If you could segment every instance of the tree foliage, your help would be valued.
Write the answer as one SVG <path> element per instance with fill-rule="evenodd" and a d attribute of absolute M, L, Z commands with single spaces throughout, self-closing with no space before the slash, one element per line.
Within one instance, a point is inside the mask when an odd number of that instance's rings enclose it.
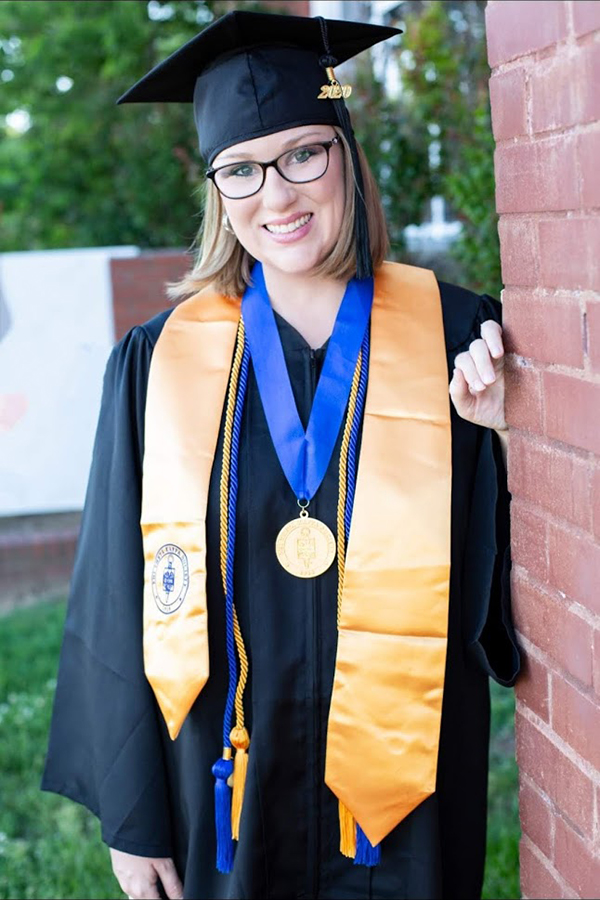
<path fill-rule="evenodd" d="M 18 109 L 27 111 L 32 126 L 23 133 L 0 124 L 0 251 L 46 248 L 132 244 L 145 248 L 181 247 L 190 245 L 199 224 L 202 165 L 190 106 L 183 104 L 134 104 L 115 107 L 115 100 L 152 66 L 171 53 L 222 12 L 240 5 L 226 0 L 35 0 L 4 0 L 0 4 L 0 119 Z M 404 34 L 392 51 L 404 85 L 399 97 L 391 97 L 375 77 L 367 53 L 356 59 L 351 79 L 354 87 L 350 103 L 356 132 L 375 171 L 388 217 L 394 258 L 406 258 L 402 231 L 406 225 L 423 221 L 430 196 L 443 195 L 464 227 L 454 252 L 461 266 L 456 275 L 472 287 L 494 292 L 500 285 L 493 177 L 493 142 L 490 125 L 482 1 L 478 0 L 408 0 L 398 7 Z M 448 270 L 447 260 L 432 260 L 443 276 Z M 431 152 L 439 142 L 439 165 Z M 260 8 L 260 4 L 246 3 L 243 8 Z"/>
<path fill-rule="evenodd" d="M 31 126 L 24 134 L 5 128 L 0 147 L 0 194 L 2 198 L 0 250 L 133 244 L 145 247 L 185 246 L 195 230 L 193 218 L 198 212 L 198 201 L 192 194 L 199 177 L 199 160 L 191 108 L 185 104 L 127 105 L 115 107 L 115 100 L 151 67 L 195 34 L 212 19 L 216 3 L 181 0 L 174 4 L 149 4 L 156 18 L 149 18 L 147 1 L 112 2 L 105 0 L 38 0 L 32 3 L 7 0 L 0 4 L 0 70 L 3 80 L 0 96 L 0 116 L 24 109 L 30 116 Z M 70 90 L 60 90 L 65 78 L 73 80 Z"/>
<path fill-rule="evenodd" d="M 408 0 L 399 9 L 405 33 L 399 46 L 398 57 L 404 87 L 401 102 L 414 128 L 427 128 L 439 151 L 437 166 L 432 153 L 431 192 L 444 197 L 453 213 L 462 223 L 462 234 L 451 251 L 459 263 L 461 279 L 472 288 L 498 294 L 501 286 L 497 222 L 494 199 L 493 140 L 490 114 L 484 16 L 485 0 Z"/>

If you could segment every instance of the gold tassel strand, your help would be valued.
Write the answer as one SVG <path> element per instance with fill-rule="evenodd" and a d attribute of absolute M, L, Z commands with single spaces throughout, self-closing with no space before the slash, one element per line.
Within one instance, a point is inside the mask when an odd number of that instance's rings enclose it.
<path fill-rule="evenodd" d="M 239 829 L 244 796 L 248 761 L 248 750 L 250 741 L 247 729 L 236 725 L 232 730 L 230 734 L 231 741 L 236 751 L 234 759 L 233 787 L 231 820 L 232 824 L 232 836 L 234 840 L 239 840 Z"/>

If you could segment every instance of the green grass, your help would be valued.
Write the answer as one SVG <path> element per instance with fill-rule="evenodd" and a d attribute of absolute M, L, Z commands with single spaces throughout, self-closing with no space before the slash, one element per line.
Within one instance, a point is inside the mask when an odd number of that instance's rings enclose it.
<path fill-rule="evenodd" d="M 108 850 L 101 841 L 98 821 L 83 808 L 55 795 L 40 792 L 39 786 L 44 759 L 65 610 L 64 603 L 50 603 L 15 611 L 0 621 L 0 898 L 91 898 L 115 898 L 123 896 L 111 871 Z"/>
<path fill-rule="evenodd" d="M 514 752 L 514 721 L 515 701 L 514 692 L 491 682 L 492 714 L 490 758 L 487 850 L 486 871 L 482 900 L 493 900 L 497 898 L 520 898 L 518 850 L 520 835 L 518 808 L 518 773 Z"/>
<path fill-rule="evenodd" d="M 101 841 L 98 823 L 85 809 L 60 797 L 39 791 L 55 682 L 55 676 L 65 611 L 64 603 L 50 603 L 15 611 L 0 621 L 0 899 L 33 898 L 52 900 L 72 898 L 112 898 L 123 897 L 111 870 L 108 850 Z M 513 750 L 514 693 L 493 687 L 493 735 L 491 755 L 488 852 L 484 898 L 519 898 L 518 857 L 517 773 Z"/>

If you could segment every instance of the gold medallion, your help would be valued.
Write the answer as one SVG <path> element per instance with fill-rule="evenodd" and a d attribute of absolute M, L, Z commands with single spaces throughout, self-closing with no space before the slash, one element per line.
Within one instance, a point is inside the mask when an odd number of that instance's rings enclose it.
<path fill-rule="evenodd" d="M 285 525 L 279 533 L 276 542 L 276 555 L 283 568 L 295 577 L 306 578 L 315 577 L 323 573 L 331 566 L 336 554 L 336 541 L 334 535 L 325 523 L 310 517 L 304 508 L 298 518 Z"/>

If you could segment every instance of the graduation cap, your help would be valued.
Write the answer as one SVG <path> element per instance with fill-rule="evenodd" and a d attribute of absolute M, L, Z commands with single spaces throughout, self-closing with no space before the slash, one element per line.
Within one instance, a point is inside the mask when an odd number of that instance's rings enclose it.
<path fill-rule="evenodd" d="M 201 153 L 210 165 L 220 151 L 238 143 L 301 125 L 328 124 L 340 126 L 351 148 L 355 183 L 355 223 L 357 258 L 357 278 L 369 277 L 372 271 L 362 180 L 356 145 L 344 97 L 350 94 L 349 86 L 341 86 L 335 77 L 334 67 L 376 44 L 401 32 L 396 28 L 357 22 L 251 12 L 235 10 L 221 17 L 151 70 L 117 100 L 117 104 L 145 102 L 183 102 L 192 104 Z"/>

